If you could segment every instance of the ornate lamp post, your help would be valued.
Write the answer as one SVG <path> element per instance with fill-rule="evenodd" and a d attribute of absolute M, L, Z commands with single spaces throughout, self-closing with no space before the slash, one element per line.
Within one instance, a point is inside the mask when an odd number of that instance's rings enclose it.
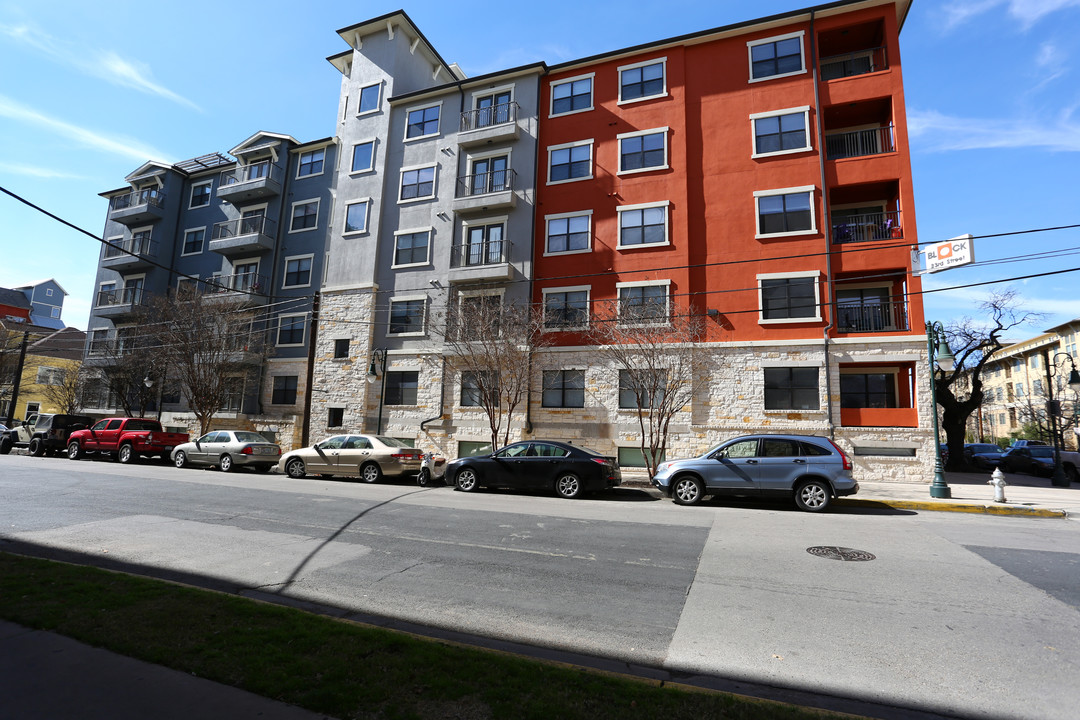
<path fill-rule="evenodd" d="M 1053 400 L 1053 377 L 1057 368 L 1058 358 L 1063 357 L 1069 360 L 1071 368 L 1067 383 L 1070 388 L 1075 391 L 1080 391 L 1080 374 L 1071 355 L 1066 352 L 1055 353 L 1051 362 L 1049 355 L 1049 351 L 1044 349 L 1043 354 L 1047 383 L 1047 395 L 1048 399 L 1046 407 L 1054 452 L 1054 469 L 1051 481 L 1052 486 L 1066 487 L 1070 486 L 1070 480 L 1065 476 L 1061 461 L 1061 442 L 1058 429 L 1057 417 L 1060 413 L 1060 403 Z"/>
<path fill-rule="evenodd" d="M 931 408 L 934 432 L 935 464 L 934 478 L 930 488 L 930 497 L 944 499 L 951 498 L 951 490 L 945 481 L 941 456 L 937 411 L 936 388 L 935 376 L 939 368 L 944 372 L 950 372 L 955 367 L 955 359 L 947 343 L 943 326 L 940 322 L 927 322 L 926 327 L 928 342 L 928 359 L 930 366 L 930 376 Z"/>
<path fill-rule="evenodd" d="M 372 353 L 372 357 L 366 379 L 369 384 L 372 384 L 381 377 L 382 381 L 379 399 L 378 415 L 376 431 L 376 435 L 380 435 L 382 428 L 382 417 L 385 391 L 386 375 L 387 351 L 383 348 L 375 348 Z"/>

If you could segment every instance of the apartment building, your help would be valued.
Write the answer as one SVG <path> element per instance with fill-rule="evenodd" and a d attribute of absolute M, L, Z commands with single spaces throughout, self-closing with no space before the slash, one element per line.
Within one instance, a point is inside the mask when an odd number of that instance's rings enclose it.
<path fill-rule="evenodd" d="M 1037 336 L 1005 346 L 985 365 L 981 376 L 984 395 L 983 405 L 968 421 L 969 434 L 989 442 L 1009 439 L 1030 424 L 1047 428 L 1046 403 L 1052 398 L 1058 402 L 1061 412 L 1058 421 L 1063 431 L 1062 436 L 1068 448 L 1077 448 L 1077 410 L 1080 405 L 1080 397 L 1068 385 L 1069 376 L 1078 359 L 1077 346 L 1080 339 L 1080 318 L 1050 328 Z"/>
<path fill-rule="evenodd" d="M 87 366 L 93 367 L 115 361 L 117 351 L 132 334 L 137 334 L 140 314 L 154 296 L 171 296 L 187 283 L 222 307 L 256 304 L 274 350 L 270 359 L 240 375 L 219 417 L 232 423 L 275 434 L 286 445 L 298 442 L 304 411 L 313 297 L 322 282 L 325 239 L 333 204 L 331 190 L 338 151 L 332 137 L 305 144 L 286 134 L 257 132 L 224 154 L 209 154 L 171 165 L 151 160 L 128 175 L 127 186 L 101 194 L 110 202 L 100 258 L 86 348 Z M 188 428 L 195 422 L 176 383 L 166 383 L 150 404 L 167 425 Z M 90 393 L 90 412 L 116 412 L 119 402 L 99 383 Z"/>
<path fill-rule="evenodd" d="M 917 241 L 898 35 L 910 2 L 839 2 L 550 66 L 539 64 L 470 79 L 443 59 L 404 13 L 394 13 L 338 31 L 350 49 L 328 59 L 343 75 L 337 134 L 342 148 L 316 352 L 312 427 L 374 429 L 455 456 L 484 444 L 490 432 L 471 406 L 460 374 L 448 371 L 434 323 L 440 311 L 473 295 L 496 295 L 509 303 L 525 295 L 559 320 L 548 327 L 551 346 L 535 355 L 535 391 L 513 435 L 572 438 L 633 463 L 639 440 L 636 413 L 622 401 L 619 370 L 603 363 L 584 330 L 603 309 L 659 305 L 650 323 L 678 314 L 701 316 L 709 328 L 701 346 L 706 369 L 696 380 L 693 399 L 674 424 L 669 455 L 697 452 L 715 440 L 749 430 L 829 434 L 879 478 L 924 480 L 933 461 L 923 313 L 910 255 Z M 550 382 L 570 383 L 572 393 L 544 393 Z"/>

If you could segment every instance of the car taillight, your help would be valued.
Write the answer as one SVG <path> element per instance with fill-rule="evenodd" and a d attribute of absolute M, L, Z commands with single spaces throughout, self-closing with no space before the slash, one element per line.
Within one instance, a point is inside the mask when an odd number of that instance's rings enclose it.
<path fill-rule="evenodd" d="M 390 455 L 394 458 L 400 460 L 406 459 L 415 460 L 420 458 L 420 455 L 415 453 L 408 453 L 400 452 Z"/>
<path fill-rule="evenodd" d="M 240 453 L 246 455 L 250 455 L 254 454 L 254 448 L 251 446 L 245 446 Z"/>
<path fill-rule="evenodd" d="M 840 455 L 842 459 L 842 469 L 850 471 L 854 469 L 851 460 L 847 455 L 836 443 L 829 439 L 830 444 L 833 446 Z"/>

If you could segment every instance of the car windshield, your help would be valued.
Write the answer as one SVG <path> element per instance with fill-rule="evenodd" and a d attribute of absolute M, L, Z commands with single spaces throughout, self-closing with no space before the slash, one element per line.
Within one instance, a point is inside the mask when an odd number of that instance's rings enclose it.
<path fill-rule="evenodd" d="M 267 442 L 263 436 L 257 433 L 248 431 L 241 431 L 233 433 L 237 442 L 254 443 L 262 443 Z"/>

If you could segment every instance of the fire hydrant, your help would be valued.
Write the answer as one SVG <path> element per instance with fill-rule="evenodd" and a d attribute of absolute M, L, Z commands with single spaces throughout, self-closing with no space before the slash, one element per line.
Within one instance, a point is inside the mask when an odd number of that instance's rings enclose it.
<path fill-rule="evenodd" d="M 1007 502 L 1004 493 L 1004 489 L 1006 485 L 1004 475 L 1000 468 L 995 468 L 992 474 L 991 479 L 988 483 L 994 486 L 994 502 L 1005 503 Z"/>

